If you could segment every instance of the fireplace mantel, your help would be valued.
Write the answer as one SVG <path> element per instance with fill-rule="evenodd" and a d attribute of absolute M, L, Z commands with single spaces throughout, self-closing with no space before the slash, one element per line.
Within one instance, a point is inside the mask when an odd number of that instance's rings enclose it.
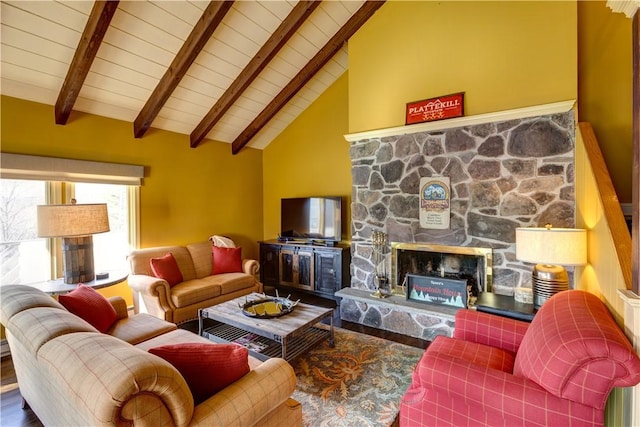
<path fill-rule="evenodd" d="M 345 139 L 350 142 L 366 140 L 372 138 L 378 138 L 423 132 L 439 131 L 449 129 L 466 126 L 476 125 L 494 122 L 520 119 L 551 114 L 562 113 L 569 111 L 575 104 L 575 100 L 567 100 L 558 102 L 527 107 L 456 118 L 438 121 L 367 131 L 345 135 Z"/>

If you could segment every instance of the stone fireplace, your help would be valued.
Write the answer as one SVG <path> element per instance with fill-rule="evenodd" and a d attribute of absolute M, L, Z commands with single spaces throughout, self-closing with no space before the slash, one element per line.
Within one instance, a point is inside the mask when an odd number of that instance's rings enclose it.
<path fill-rule="evenodd" d="M 408 289 L 408 276 L 421 276 L 462 280 L 467 282 L 468 298 L 473 302 L 480 292 L 491 291 L 492 275 L 492 250 L 488 248 L 483 248 L 395 242 L 391 244 L 391 285 L 393 294 L 406 297 Z"/>
<path fill-rule="evenodd" d="M 539 226 L 549 223 L 556 227 L 575 227 L 574 176 L 575 122 L 572 101 L 542 106 L 363 133 L 348 136 L 352 166 L 352 244 L 351 287 L 342 290 L 341 315 L 343 319 L 427 339 L 439 334 L 451 335 L 456 309 L 416 303 L 397 294 L 385 299 L 368 298 L 376 288 L 375 272 L 391 272 L 391 282 L 399 287 L 391 247 L 380 265 L 375 265 L 371 237 L 374 230 L 386 233 L 389 242 L 412 245 L 441 245 L 460 248 L 481 248 L 490 252 L 488 270 L 491 280 L 482 276 L 478 289 L 512 296 L 516 287 L 530 287 L 531 267 L 515 259 L 515 231 L 516 227 Z M 426 229 L 419 225 L 419 184 L 422 177 L 440 177 L 450 178 L 451 193 L 449 229 Z"/>

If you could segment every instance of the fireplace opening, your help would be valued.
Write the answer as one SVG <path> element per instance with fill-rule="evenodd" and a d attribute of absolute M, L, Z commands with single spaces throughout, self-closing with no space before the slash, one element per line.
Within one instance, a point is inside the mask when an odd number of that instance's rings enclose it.
<path fill-rule="evenodd" d="M 469 298 L 472 302 L 478 297 L 479 293 L 491 291 L 492 279 L 492 250 L 488 248 L 470 247 L 391 242 L 392 294 L 407 296 L 408 282 L 413 276 L 422 276 L 461 280 L 466 280 Z"/>

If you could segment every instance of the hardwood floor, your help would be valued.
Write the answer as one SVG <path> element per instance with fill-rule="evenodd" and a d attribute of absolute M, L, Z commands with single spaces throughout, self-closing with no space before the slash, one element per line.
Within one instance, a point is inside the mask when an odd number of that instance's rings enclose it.
<path fill-rule="evenodd" d="M 23 427 L 42 427 L 43 425 L 29 408 L 22 409 L 22 400 L 19 390 L 13 364 L 10 357 L 4 357 L 1 362 L 1 381 L 0 400 L 1 404 L 0 415 L 0 426 Z M 427 341 L 369 327 L 350 322 L 342 321 L 337 310 L 334 311 L 334 326 L 383 338 L 419 348 L 426 348 L 430 342 Z M 295 300 L 300 298 L 302 302 L 319 306 L 336 308 L 336 301 L 322 298 L 309 294 L 292 292 L 291 298 Z M 265 291 L 270 295 L 275 294 L 271 288 Z M 285 297 L 288 293 L 280 292 Z M 197 325 L 192 326 L 197 330 Z"/>
<path fill-rule="evenodd" d="M 43 425 L 29 408 L 22 409 L 22 398 L 19 391 L 16 376 L 11 358 L 7 356 L 2 359 L 0 367 L 1 372 L 0 389 L 0 426 L 23 427 L 42 427 Z"/>

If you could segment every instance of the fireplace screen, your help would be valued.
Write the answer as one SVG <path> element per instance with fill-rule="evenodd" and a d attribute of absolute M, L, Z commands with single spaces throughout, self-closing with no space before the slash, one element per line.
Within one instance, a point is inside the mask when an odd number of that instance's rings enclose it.
<path fill-rule="evenodd" d="M 392 254 L 391 264 L 392 270 L 392 278 L 393 294 L 407 296 L 408 282 L 409 278 L 415 275 L 460 280 L 466 280 L 470 298 L 477 298 L 480 292 L 491 292 L 492 276 L 492 250 L 488 248 L 467 247 L 391 242 Z"/>

